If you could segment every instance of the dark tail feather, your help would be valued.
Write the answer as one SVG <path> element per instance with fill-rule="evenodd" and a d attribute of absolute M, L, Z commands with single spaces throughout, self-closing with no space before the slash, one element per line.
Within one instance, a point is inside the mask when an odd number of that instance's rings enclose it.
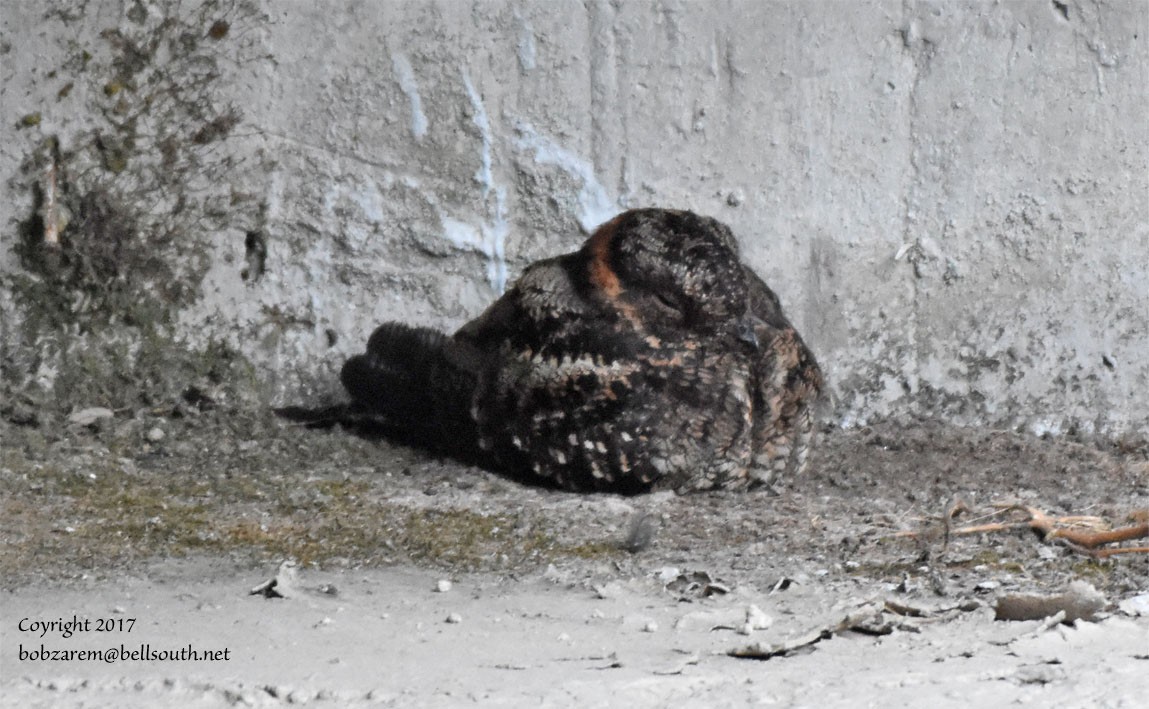
<path fill-rule="evenodd" d="M 480 364 L 478 356 L 439 332 L 423 328 L 414 328 L 397 323 L 387 323 L 377 328 L 369 339 L 366 353 L 349 358 L 342 370 L 340 379 L 353 400 L 347 411 L 359 422 L 366 419 L 406 441 L 463 457 L 478 456 L 478 435 L 470 410 Z"/>

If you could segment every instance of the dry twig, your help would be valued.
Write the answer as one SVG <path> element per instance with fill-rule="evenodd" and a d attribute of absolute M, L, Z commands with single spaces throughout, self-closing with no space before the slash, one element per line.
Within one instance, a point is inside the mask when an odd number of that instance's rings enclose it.
<path fill-rule="evenodd" d="M 978 519 L 986 519 L 1009 513 L 1020 512 L 1026 516 L 1020 520 L 990 522 L 953 527 L 952 520 L 961 512 L 970 512 L 969 508 L 959 500 L 947 510 L 944 519 L 946 542 L 951 536 L 987 533 L 1027 528 L 1039 534 L 1042 540 L 1047 542 L 1060 541 L 1067 547 L 1077 552 L 1097 558 L 1105 558 L 1113 555 L 1133 553 L 1149 553 L 1149 547 L 1141 546 L 1098 549 L 1104 545 L 1149 538 L 1149 521 L 1140 519 L 1134 524 L 1116 529 L 1107 529 L 1103 519 L 1095 516 L 1071 516 L 1053 517 L 1034 507 L 1015 503 L 994 505 L 995 511 Z M 918 538 L 922 534 L 917 531 L 902 531 L 897 536 Z"/>

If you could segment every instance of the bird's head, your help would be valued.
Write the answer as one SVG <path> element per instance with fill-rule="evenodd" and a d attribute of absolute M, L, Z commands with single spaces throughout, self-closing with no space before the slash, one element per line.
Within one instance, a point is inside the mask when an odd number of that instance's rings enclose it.
<path fill-rule="evenodd" d="M 657 209 L 638 209 L 625 212 L 599 228 L 584 246 L 590 279 L 605 299 L 641 329 L 657 336 L 684 332 L 701 336 L 729 336 L 754 345 L 754 323 L 749 313 L 748 287 L 734 237 L 729 228 L 715 220 L 688 212 Z"/>

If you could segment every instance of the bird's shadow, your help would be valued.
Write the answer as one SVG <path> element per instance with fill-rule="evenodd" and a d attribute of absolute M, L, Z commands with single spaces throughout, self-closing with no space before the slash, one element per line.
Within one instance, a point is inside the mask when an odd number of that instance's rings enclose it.
<path fill-rule="evenodd" d="M 271 409 L 280 418 L 308 429 L 330 431 L 338 428 L 364 440 L 376 443 L 383 442 L 400 445 L 471 466 L 478 467 L 511 481 L 531 487 L 549 490 L 562 490 L 553 480 L 530 474 L 528 470 L 518 470 L 499 465 L 493 455 L 475 450 L 471 447 L 453 445 L 449 436 L 433 438 L 419 435 L 408 428 L 388 423 L 370 412 L 351 403 L 312 407 L 294 405 Z"/>

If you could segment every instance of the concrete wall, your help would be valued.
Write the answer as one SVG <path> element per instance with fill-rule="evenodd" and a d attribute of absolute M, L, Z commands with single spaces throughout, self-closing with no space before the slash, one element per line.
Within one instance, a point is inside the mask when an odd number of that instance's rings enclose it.
<path fill-rule="evenodd" d="M 111 183 L 146 232 L 157 211 L 180 226 L 179 238 L 147 242 L 194 295 L 167 299 L 162 331 L 192 349 L 218 339 L 243 355 L 276 402 L 330 394 L 339 362 L 360 348 L 373 324 L 389 318 L 453 328 L 480 312 L 529 261 L 575 248 L 590 228 L 627 206 L 687 207 L 728 222 L 741 239 L 745 258 L 771 283 L 826 368 L 835 396 L 832 417 L 845 425 L 897 414 L 936 416 L 959 423 L 1139 435 L 1149 432 L 1149 3 L 1134 1 L 892 2 L 629 1 L 214 2 L 173 12 L 174 2 L 92 0 L 76 13 L 56 12 L 70 3 L 3 0 L 0 113 L 2 175 L 0 268 L 7 279 L 29 274 L 28 217 L 44 201 L 45 137 L 58 136 L 73 195 Z M 107 38 L 110 27 L 128 38 L 197 36 L 200 43 L 144 57 L 177 78 L 215 63 L 188 105 L 161 116 L 145 99 L 150 68 L 135 70 L 123 94 L 144 107 L 126 168 L 117 173 L 93 135 L 111 135 L 117 106 L 107 84 L 134 55 Z M 31 376 L 50 389 L 68 347 L 28 315 L 24 278 L 4 297 L 7 378 Z M 182 123 L 189 203 L 172 216 L 171 185 L 159 197 L 133 198 L 163 164 L 165 127 Z M 229 106 L 242 118 L 235 126 L 218 124 Z M 106 340 L 124 324 L 113 320 L 97 328 Z M 216 114 L 193 116 L 197 104 Z"/>

